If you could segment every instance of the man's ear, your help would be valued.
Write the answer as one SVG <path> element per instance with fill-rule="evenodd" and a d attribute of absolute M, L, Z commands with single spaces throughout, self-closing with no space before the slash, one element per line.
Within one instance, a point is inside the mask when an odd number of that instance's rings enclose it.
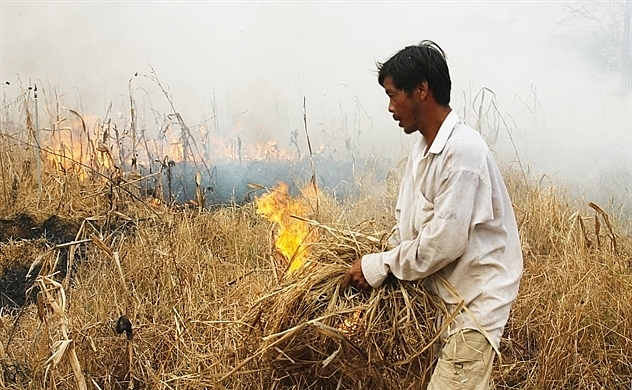
<path fill-rule="evenodd" d="M 425 81 L 420 82 L 417 87 L 417 92 L 422 100 L 425 99 L 428 94 L 428 84 L 426 80 L 423 80 Z"/>

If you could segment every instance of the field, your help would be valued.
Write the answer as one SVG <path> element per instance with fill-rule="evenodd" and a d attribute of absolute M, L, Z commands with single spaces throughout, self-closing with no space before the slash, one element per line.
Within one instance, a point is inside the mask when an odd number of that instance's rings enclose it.
<path fill-rule="evenodd" d="M 293 282 L 285 259 L 275 247 L 279 227 L 260 214 L 252 200 L 200 207 L 207 191 L 193 184 L 189 202 L 176 202 L 171 189 L 171 163 L 165 163 L 152 172 L 116 163 L 126 159 L 102 124 L 96 134 L 84 129 L 65 142 L 76 149 L 65 154 L 53 132 L 42 152 L 34 146 L 33 123 L 28 114 L 22 124 L 3 122 L 0 135 L 0 389 L 108 389 L 131 388 L 162 389 L 316 389 L 359 388 L 368 384 L 344 377 L 342 354 L 332 353 L 329 360 L 302 363 L 283 348 L 293 330 L 274 335 L 266 334 L 257 315 L 270 321 L 291 309 L 270 305 L 253 311 L 263 297 Z M 504 172 L 519 223 L 525 266 L 519 294 L 501 344 L 502 359 L 497 359 L 492 381 L 494 389 L 632 389 L 632 238 L 623 228 L 625 224 L 609 215 L 600 205 L 579 202 L 566 196 L 563 188 L 542 186 L 508 167 Z M 354 191 L 347 196 L 321 191 L 314 193 L 311 183 L 290 183 L 307 188 L 283 199 L 303 205 L 291 213 L 312 221 L 304 223 L 312 241 L 331 243 L 343 235 L 382 238 L 393 224 L 393 208 L 401 169 L 394 165 L 382 181 L 367 173 L 352 183 Z M 301 328 L 342 345 L 352 345 L 340 327 L 316 327 L 314 322 Z M 274 190 L 257 186 L 257 176 L 252 176 L 252 195 L 257 197 Z M 343 258 L 329 283 L 336 285 L 349 259 Z M 347 295 L 349 301 L 372 300 L 373 296 Z M 290 376 L 283 366 L 308 367 Z M 327 368 L 328 379 L 321 376 L 309 364 Z M 358 243 L 350 247 L 360 254 L 366 247 Z M 261 345 L 268 340 L 278 340 L 267 345 L 264 354 Z"/>

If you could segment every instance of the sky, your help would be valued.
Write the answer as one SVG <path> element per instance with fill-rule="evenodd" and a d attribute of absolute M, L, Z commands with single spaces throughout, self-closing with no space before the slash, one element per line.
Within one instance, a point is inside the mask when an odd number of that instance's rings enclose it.
<path fill-rule="evenodd" d="M 632 143 L 629 72 L 600 68 L 596 54 L 587 51 L 586 36 L 595 35 L 591 21 L 570 18 L 566 2 L 475 1 L 415 2 L 260 2 L 4 1 L 0 1 L 0 73 L 4 101 L 15 99 L 28 85 L 37 84 L 50 101 L 56 92 L 65 107 L 103 119 L 111 102 L 114 117 L 129 118 L 129 85 L 149 133 L 156 133 L 170 106 L 154 79 L 155 75 L 171 97 L 175 107 L 190 127 L 201 124 L 211 128 L 213 109 L 217 115 L 215 132 L 221 137 L 249 141 L 278 140 L 280 147 L 290 148 L 290 132 L 299 129 L 304 148 L 303 98 L 310 134 L 317 149 L 342 154 L 350 145 L 354 153 L 396 159 L 405 156 L 416 136 L 405 136 L 387 111 L 388 99 L 377 82 L 376 63 L 384 61 L 404 47 L 428 38 L 438 43 L 447 54 L 453 84 L 451 105 L 471 126 L 478 122 L 490 145 L 504 162 L 521 162 L 534 175 L 558 178 L 587 191 L 603 178 L 629 198 L 632 185 L 631 149 Z M 151 118 L 157 111 L 163 119 Z"/>

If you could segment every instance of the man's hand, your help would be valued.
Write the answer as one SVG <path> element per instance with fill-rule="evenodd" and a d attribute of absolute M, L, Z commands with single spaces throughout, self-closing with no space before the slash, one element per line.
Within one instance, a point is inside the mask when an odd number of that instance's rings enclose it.
<path fill-rule="evenodd" d="M 359 290 L 364 290 L 366 291 L 372 288 L 363 275 L 361 263 L 361 258 L 352 263 L 351 267 L 342 279 L 340 287 L 340 291 L 343 292 L 350 286 L 352 286 Z"/>

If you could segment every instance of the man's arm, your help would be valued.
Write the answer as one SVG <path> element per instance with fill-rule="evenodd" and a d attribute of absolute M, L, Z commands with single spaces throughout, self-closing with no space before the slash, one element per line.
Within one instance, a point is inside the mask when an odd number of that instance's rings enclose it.
<path fill-rule="evenodd" d="M 366 255 L 362 259 L 361 264 L 363 277 L 373 288 L 381 285 L 389 273 L 393 273 L 400 280 L 417 280 L 422 279 L 436 272 L 461 256 L 467 248 L 471 226 L 493 219 L 493 213 L 491 203 L 491 189 L 483 182 L 478 174 L 470 170 L 462 169 L 450 174 L 444 181 L 435 199 L 434 214 L 430 220 L 421 230 L 415 239 L 402 242 L 390 251 Z"/>

